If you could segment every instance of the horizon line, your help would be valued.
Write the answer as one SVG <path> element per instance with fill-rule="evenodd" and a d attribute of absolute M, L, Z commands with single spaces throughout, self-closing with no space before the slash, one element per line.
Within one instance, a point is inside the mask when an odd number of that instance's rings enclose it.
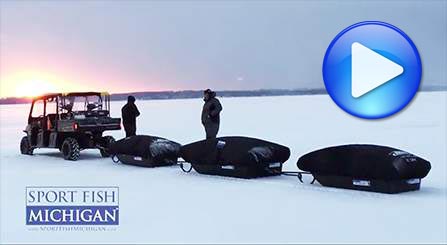
<path fill-rule="evenodd" d="M 305 89 L 267 89 L 245 90 L 215 90 L 219 93 L 231 93 L 222 95 L 219 97 L 256 97 L 279 96 L 290 96 L 313 95 L 321 95 L 328 94 L 325 88 L 309 88 Z M 165 91 L 150 91 L 128 92 L 110 93 L 111 101 L 120 101 L 125 100 L 125 96 L 133 94 L 142 94 L 139 100 L 164 100 L 187 99 L 201 98 L 197 93 L 201 93 L 204 90 L 167 90 Z M 0 98 L 0 105 L 21 104 L 26 104 L 33 100 L 33 98 L 41 96 L 42 95 L 27 97 L 12 97 Z M 422 87 L 417 91 L 424 92 L 443 92 L 447 91 L 447 85 L 443 86 L 434 86 Z M 188 92 L 192 94 L 174 97 L 169 97 L 169 94 L 183 93 Z M 150 97 L 150 94 L 158 94 L 157 97 Z M 145 96 L 144 94 L 149 95 L 149 97 Z M 164 96 L 160 97 L 160 95 L 165 94 Z M 255 93 L 257 92 L 265 92 L 263 93 Z M 232 93 L 240 93 L 238 94 L 230 94 Z M 269 93 L 270 92 L 278 92 L 276 93 Z"/>
<path fill-rule="evenodd" d="M 324 93 L 327 93 L 326 89 L 323 87 L 319 88 L 289 88 L 291 89 L 283 88 L 269 88 L 247 89 L 218 89 L 213 91 L 220 92 L 246 92 L 269 91 L 283 91 L 298 92 L 315 91 L 324 90 Z M 191 92 L 199 92 L 204 90 L 202 89 L 184 89 L 180 90 L 151 90 L 135 91 L 113 92 L 109 93 L 111 96 L 114 95 L 137 94 L 140 93 L 168 93 Z M 41 96 L 46 94 L 57 93 L 85 92 L 108 92 L 106 91 L 76 91 L 72 91 L 50 92 L 38 95 L 32 96 L 14 96 L 0 97 L 0 100 L 23 99 L 30 99 Z M 419 91 L 447 91 L 447 84 L 435 84 L 431 85 L 427 85 L 419 87 Z"/>

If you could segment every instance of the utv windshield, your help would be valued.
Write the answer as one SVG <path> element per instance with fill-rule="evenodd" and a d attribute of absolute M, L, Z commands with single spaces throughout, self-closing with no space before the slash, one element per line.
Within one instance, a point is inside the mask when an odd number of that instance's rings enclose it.
<path fill-rule="evenodd" d="M 60 103 L 60 108 L 64 113 L 77 112 L 90 111 L 94 111 L 103 110 L 102 100 L 101 96 L 95 95 L 90 95 L 88 96 L 67 96 L 63 97 Z"/>

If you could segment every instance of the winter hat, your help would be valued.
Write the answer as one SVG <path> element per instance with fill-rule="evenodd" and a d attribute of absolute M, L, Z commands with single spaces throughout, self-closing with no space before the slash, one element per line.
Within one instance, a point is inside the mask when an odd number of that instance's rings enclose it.
<path fill-rule="evenodd" d="M 204 90 L 204 94 L 209 94 L 210 97 L 215 97 L 216 93 L 217 92 L 213 91 L 212 90 L 208 88 L 209 89 Z"/>
<path fill-rule="evenodd" d="M 130 95 L 129 97 L 128 95 L 128 102 L 132 102 L 131 103 L 135 102 L 135 100 L 136 100 L 134 96 Z"/>

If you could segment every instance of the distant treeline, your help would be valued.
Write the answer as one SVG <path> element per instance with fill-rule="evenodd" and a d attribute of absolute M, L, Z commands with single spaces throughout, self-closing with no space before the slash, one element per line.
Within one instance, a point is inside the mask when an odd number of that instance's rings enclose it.
<path fill-rule="evenodd" d="M 326 93 L 325 89 L 319 89 L 297 90 L 287 90 L 274 89 L 270 90 L 232 90 L 216 91 L 218 97 L 249 97 L 272 96 L 299 95 L 322 94 Z M 173 91 L 151 92 L 144 92 L 124 93 L 112 94 L 111 97 L 112 100 L 126 100 L 128 95 L 132 95 L 141 100 L 173 99 L 178 99 L 199 98 L 203 97 L 203 90 L 185 90 L 183 91 Z"/>
<path fill-rule="evenodd" d="M 204 95 L 202 90 L 185 90 L 183 91 L 169 91 L 147 92 L 139 92 L 119 93 L 111 94 L 111 100 L 114 101 L 127 100 L 128 95 L 133 95 L 139 100 L 154 100 L 177 99 L 200 98 Z M 216 91 L 219 97 L 248 97 L 271 96 L 299 95 L 303 95 L 322 94 L 326 93 L 325 89 L 312 89 L 300 90 L 266 89 L 261 90 L 232 90 Z M 18 98 L 12 97 L 10 98 L 4 98 L 0 99 L 0 104 L 17 104 L 28 103 L 32 100 L 29 98 Z"/>
<path fill-rule="evenodd" d="M 217 91 L 217 95 L 220 97 L 250 97 L 273 96 L 302 95 L 306 95 L 327 94 L 326 89 L 323 88 L 319 89 L 295 89 L 291 90 L 283 89 L 273 89 L 251 90 L 229 90 Z M 121 93 L 111 94 L 111 100 L 114 101 L 127 100 L 127 96 L 131 95 L 135 96 L 139 100 L 153 100 L 176 99 L 199 98 L 203 96 L 203 90 L 184 90 L 182 91 L 170 91 L 148 92 L 137 92 Z M 18 98 L 13 97 L 9 98 L 0 98 L 0 104 L 17 104 L 28 103 L 32 100 L 29 98 Z M 447 86 L 440 85 L 442 86 L 425 86 L 421 91 L 443 91 L 447 90 Z"/>

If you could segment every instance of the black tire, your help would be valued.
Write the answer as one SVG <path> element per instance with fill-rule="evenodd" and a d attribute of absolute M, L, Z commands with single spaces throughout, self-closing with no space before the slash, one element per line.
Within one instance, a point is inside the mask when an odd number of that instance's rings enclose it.
<path fill-rule="evenodd" d="M 80 148 L 79 144 L 77 140 L 73 138 L 66 138 L 63 142 L 61 147 L 62 151 L 61 151 L 65 160 L 69 160 L 74 161 L 78 160 L 78 159 L 80 155 Z"/>
<path fill-rule="evenodd" d="M 33 148 L 31 148 L 30 143 L 27 136 L 25 136 L 21 139 L 20 148 L 21 154 L 30 155 L 34 154 L 33 153 Z"/>
<path fill-rule="evenodd" d="M 115 142 L 115 141 L 114 137 L 110 136 L 104 136 L 103 139 L 104 143 L 103 147 L 106 149 L 100 149 L 100 153 L 102 157 L 110 157 L 110 153 L 106 150 L 109 148 L 110 144 Z"/>

